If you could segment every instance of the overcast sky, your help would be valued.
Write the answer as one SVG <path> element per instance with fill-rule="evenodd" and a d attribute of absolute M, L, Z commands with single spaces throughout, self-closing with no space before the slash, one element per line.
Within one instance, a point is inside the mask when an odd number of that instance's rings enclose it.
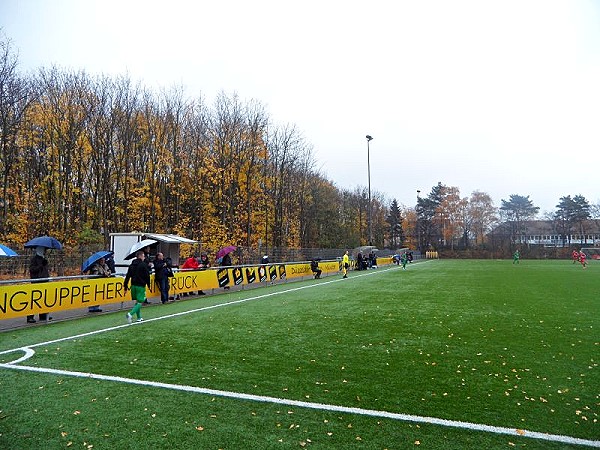
<path fill-rule="evenodd" d="M 127 75 L 153 89 L 183 85 L 191 98 L 202 95 L 210 105 L 219 91 L 262 102 L 275 123 L 294 123 L 312 145 L 318 169 L 341 189 L 368 185 L 366 135 L 370 133 L 371 188 L 406 206 L 415 206 L 417 189 L 425 196 L 438 181 L 458 188 L 464 198 L 476 189 L 490 194 L 497 206 L 512 194 L 527 196 L 543 211 L 553 211 L 561 196 L 582 194 L 592 203 L 600 203 L 600 0 L 441 0 L 437 1 L 269 0 L 169 1 L 135 0 L 0 0 L 0 27 L 18 53 L 20 66 L 24 72 L 53 65 L 94 74 Z"/>

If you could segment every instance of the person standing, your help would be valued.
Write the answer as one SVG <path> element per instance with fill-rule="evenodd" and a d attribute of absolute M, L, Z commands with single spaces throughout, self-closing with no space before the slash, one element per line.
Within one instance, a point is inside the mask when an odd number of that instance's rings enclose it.
<path fill-rule="evenodd" d="M 49 278 L 49 274 L 48 261 L 45 257 L 45 248 L 39 246 L 35 248 L 35 254 L 30 261 L 29 274 L 31 279 L 38 279 Z M 39 313 L 39 321 L 46 321 L 53 319 L 46 313 Z M 27 315 L 27 323 L 37 323 L 33 315 Z"/>
<path fill-rule="evenodd" d="M 199 269 L 201 270 L 205 270 L 211 267 L 210 262 L 208 256 L 206 252 L 202 252 L 200 257 L 199 264 Z M 207 295 L 202 291 L 204 290 L 200 290 L 199 292 L 198 290 L 198 295 Z"/>
<path fill-rule="evenodd" d="M 200 269 L 197 253 L 196 255 L 195 253 L 185 260 L 183 264 L 179 269 L 183 271 L 196 270 Z M 180 296 L 185 297 L 189 295 L 193 295 L 192 291 L 188 292 L 183 292 Z"/>
<path fill-rule="evenodd" d="M 576 264 L 574 263 L 579 262 L 579 256 L 580 256 L 578 251 L 576 250 L 578 249 L 574 249 L 572 252 L 572 256 L 573 264 Z"/>
<path fill-rule="evenodd" d="M 519 264 L 520 257 L 520 253 L 518 249 L 513 253 L 513 264 Z"/>
<path fill-rule="evenodd" d="M 361 252 L 358 252 L 356 262 L 356 270 L 361 270 L 366 269 L 365 261 Z"/>
<path fill-rule="evenodd" d="M 406 266 L 408 261 L 408 256 L 406 252 L 403 252 L 400 258 L 400 260 L 403 270 L 406 270 Z"/>
<path fill-rule="evenodd" d="M 102 277 L 110 277 L 112 274 L 110 268 L 106 262 L 105 258 L 100 258 L 92 267 L 90 270 L 90 275 L 98 275 Z M 97 305 L 88 307 L 88 312 L 102 312 L 102 309 Z"/>
<path fill-rule="evenodd" d="M 316 279 L 320 279 L 321 277 L 322 270 L 319 267 L 318 259 L 314 258 L 316 259 L 312 259 L 310 265 L 312 273 L 313 272 L 315 280 Z"/>
<path fill-rule="evenodd" d="M 346 251 L 342 259 L 342 264 L 343 278 L 347 278 L 347 274 L 349 267 L 349 256 L 348 251 Z"/>
<path fill-rule="evenodd" d="M 113 255 L 108 255 L 105 259 L 106 264 L 109 268 L 111 274 L 115 274 L 116 273 L 116 269 Z"/>
<path fill-rule="evenodd" d="M 138 316 L 136 321 L 140 322 L 143 320 L 141 316 L 141 309 L 146 297 L 146 287 L 150 288 L 150 268 L 145 262 L 145 253 L 141 250 L 136 253 L 136 257 L 132 262 L 128 269 L 124 282 L 124 291 L 127 292 L 130 279 L 131 281 L 131 297 L 136 303 L 130 312 L 126 313 L 127 322 L 131 323 L 134 315 Z"/>
<path fill-rule="evenodd" d="M 224 255 L 221 261 L 220 265 L 224 267 L 232 266 L 232 260 L 230 254 L 231 253 L 228 253 Z M 231 288 L 228 286 L 224 286 L 225 291 L 226 290 L 228 290 Z"/>
<path fill-rule="evenodd" d="M 149 274 L 152 273 L 153 267 L 153 263 L 151 259 L 150 258 L 150 247 L 148 246 L 143 249 L 144 253 L 144 263 L 146 264 L 148 268 Z M 142 304 L 150 304 L 147 297 Z"/>
<path fill-rule="evenodd" d="M 210 261 L 206 252 L 202 252 L 200 257 L 199 264 L 199 268 L 202 270 L 210 268 L 211 264 L 210 265 Z"/>
<path fill-rule="evenodd" d="M 197 254 L 193 254 L 193 255 L 186 259 L 182 266 L 181 267 L 182 270 L 196 270 L 199 268 L 199 264 Z"/>
<path fill-rule="evenodd" d="M 579 254 L 579 261 L 584 269 L 586 268 L 587 264 L 587 255 L 582 251 L 580 251 Z M 41 315 L 40 316 L 41 318 Z"/>
<path fill-rule="evenodd" d="M 169 268 L 162 252 L 158 252 L 154 261 L 155 282 L 158 286 L 161 296 L 161 303 L 164 304 L 168 302 L 169 296 Z"/>

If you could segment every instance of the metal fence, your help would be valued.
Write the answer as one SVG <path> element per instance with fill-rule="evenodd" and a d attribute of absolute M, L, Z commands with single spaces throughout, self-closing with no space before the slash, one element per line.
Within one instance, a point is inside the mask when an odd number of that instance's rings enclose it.
<path fill-rule="evenodd" d="M 261 262 L 264 255 L 268 255 L 270 263 L 292 262 L 299 261 L 309 261 L 313 259 L 334 260 L 343 256 L 346 250 L 353 250 L 344 248 L 338 249 L 306 248 L 266 248 L 239 247 L 232 255 L 232 262 L 236 265 L 256 264 Z M 74 248 L 66 248 L 60 251 L 50 250 L 45 253 L 49 263 L 49 269 L 52 276 L 71 276 L 80 274 L 82 263 L 93 253 L 104 248 L 99 246 L 83 246 Z M 18 278 L 22 279 L 29 278 L 29 262 L 34 253 L 29 249 L 20 252 L 20 256 L 0 258 L 0 278 Z M 395 252 L 391 250 L 380 250 L 376 256 L 389 256 Z M 208 255 L 213 265 L 218 265 L 214 259 L 214 255 Z"/>

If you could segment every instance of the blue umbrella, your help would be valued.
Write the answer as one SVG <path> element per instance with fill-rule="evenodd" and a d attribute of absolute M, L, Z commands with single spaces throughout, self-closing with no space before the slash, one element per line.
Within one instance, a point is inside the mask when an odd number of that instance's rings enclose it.
<path fill-rule="evenodd" d="M 18 256 L 18 255 L 15 251 L 8 247 L 4 245 L 0 244 L 0 256 L 10 256 L 8 257 L 14 256 Z"/>
<path fill-rule="evenodd" d="M 44 247 L 44 248 L 62 250 L 62 245 L 56 238 L 48 236 L 39 236 L 27 242 L 24 246 L 26 248 Z"/>
<path fill-rule="evenodd" d="M 81 267 L 82 272 L 86 272 L 98 261 L 103 258 L 107 258 L 109 256 L 114 254 L 114 252 L 113 251 L 109 251 L 103 250 L 104 251 L 99 251 L 90 256 L 82 265 L 82 269 Z"/>

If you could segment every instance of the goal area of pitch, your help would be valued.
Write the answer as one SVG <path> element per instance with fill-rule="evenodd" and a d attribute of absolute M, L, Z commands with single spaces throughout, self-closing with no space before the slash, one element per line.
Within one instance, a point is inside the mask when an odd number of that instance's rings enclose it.
<path fill-rule="evenodd" d="M 583 251 L 587 257 L 588 260 L 592 259 L 596 260 L 600 260 L 600 247 L 583 247 L 582 246 L 581 251 Z"/>

